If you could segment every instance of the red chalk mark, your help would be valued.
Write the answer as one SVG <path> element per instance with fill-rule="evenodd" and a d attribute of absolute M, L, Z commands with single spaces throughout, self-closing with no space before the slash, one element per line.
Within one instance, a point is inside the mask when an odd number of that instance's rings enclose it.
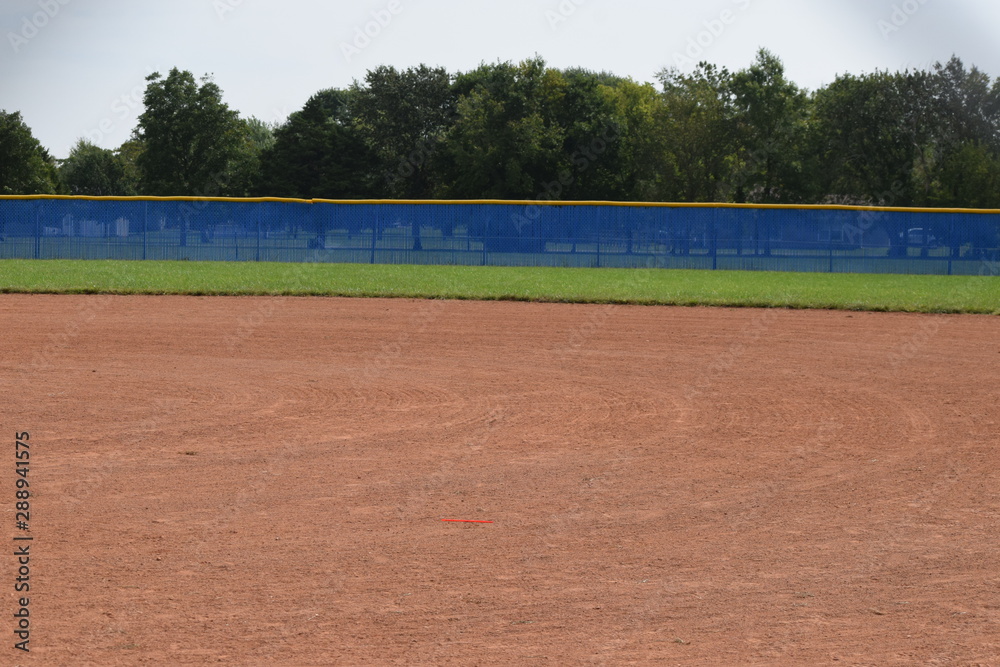
<path fill-rule="evenodd" d="M 473 520 L 449 519 L 442 519 L 442 521 L 447 522 L 455 522 L 478 523 L 485 523 L 490 524 L 494 523 L 493 521 Z"/>

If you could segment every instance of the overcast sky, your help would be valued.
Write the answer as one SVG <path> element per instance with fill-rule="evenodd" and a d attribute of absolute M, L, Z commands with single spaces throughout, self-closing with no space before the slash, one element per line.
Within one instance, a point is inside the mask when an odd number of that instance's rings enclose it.
<path fill-rule="evenodd" d="M 749 65 L 759 47 L 769 48 L 783 60 L 790 78 L 804 88 L 817 89 L 840 74 L 927 67 L 954 54 L 996 77 L 1000 76 L 1000 3 L 992 0 L 707 0 L 699 2 L 621 0 L 383 0 L 347 2 L 291 0 L 0 0 L 0 110 L 20 111 L 36 137 L 57 157 L 65 157 L 78 137 L 112 149 L 127 139 L 135 126 L 147 74 L 179 67 L 200 76 L 210 72 L 223 91 L 225 101 L 243 115 L 281 122 L 321 88 L 345 87 L 381 63 L 404 68 L 422 63 L 445 66 L 451 72 L 470 70 L 482 62 L 517 61 L 538 54 L 554 67 L 585 67 L 652 82 L 658 70 L 678 64 L 684 70 L 700 58 L 735 70 Z"/>

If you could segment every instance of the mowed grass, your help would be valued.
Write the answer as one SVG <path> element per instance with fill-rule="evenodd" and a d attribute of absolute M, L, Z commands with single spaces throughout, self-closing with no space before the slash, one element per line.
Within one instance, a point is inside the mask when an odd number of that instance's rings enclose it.
<path fill-rule="evenodd" d="M 605 269 L 326 264 L 124 261 L 0 260 L 0 293 L 83 293 L 221 295 L 297 295 L 367 297 L 393 297 L 664 305 L 809 308 L 947 313 L 1000 313 L 1000 277 L 708 271 L 648 269 Z"/>

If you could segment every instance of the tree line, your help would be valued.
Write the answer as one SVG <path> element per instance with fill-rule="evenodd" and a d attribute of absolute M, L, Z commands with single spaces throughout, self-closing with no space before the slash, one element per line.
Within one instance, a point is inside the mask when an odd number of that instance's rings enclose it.
<path fill-rule="evenodd" d="M 112 151 L 80 139 L 65 160 L 56 161 L 34 138 L 17 112 L 0 112 L 0 194 L 54 193 L 96 195 L 256 196 L 312 198 L 527 199 L 768 203 L 828 203 L 905 206 L 1000 208 L 1000 81 L 954 57 L 929 69 L 842 75 L 818 90 L 807 92 L 788 79 L 780 59 L 763 48 L 748 67 L 734 72 L 703 62 L 690 72 L 662 69 L 653 84 L 584 69 L 553 69 L 537 56 L 519 63 L 499 62 L 456 74 L 439 67 L 377 67 L 348 88 L 320 90 L 280 125 L 243 117 L 227 105 L 217 83 L 177 69 L 147 77 L 143 112 L 130 139 Z"/>

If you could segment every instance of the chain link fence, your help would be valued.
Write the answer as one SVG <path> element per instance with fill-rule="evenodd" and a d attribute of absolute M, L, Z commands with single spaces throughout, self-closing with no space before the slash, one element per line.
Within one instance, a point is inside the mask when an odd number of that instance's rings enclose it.
<path fill-rule="evenodd" d="M 578 267 L 638 267 L 825 272 L 975 275 L 986 261 L 1000 260 L 1000 211 L 727 205 L 643 204 L 597 202 L 375 201 L 185 198 L 96 198 L 41 196 L 0 197 L 0 258 L 305 262 Z"/>

